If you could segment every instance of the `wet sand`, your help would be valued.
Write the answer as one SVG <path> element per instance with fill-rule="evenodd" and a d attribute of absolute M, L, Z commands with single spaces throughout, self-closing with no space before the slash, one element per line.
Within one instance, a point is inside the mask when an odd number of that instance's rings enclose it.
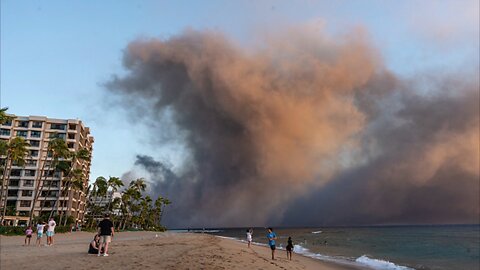
<path fill-rule="evenodd" d="M 336 270 L 359 269 L 351 266 L 329 263 L 294 254 L 292 261 L 287 260 L 285 251 L 277 249 L 276 260 L 271 260 L 270 250 L 265 247 L 252 245 L 250 249 L 243 243 L 206 234 L 175 233 L 171 232 L 160 233 L 152 232 L 124 232 L 116 234 L 109 249 L 110 257 L 99 257 L 87 254 L 88 246 L 94 234 L 86 232 L 73 232 L 75 233 L 59 234 L 55 235 L 55 245 L 35 247 L 33 238 L 31 246 L 23 246 L 24 236 L 0 236 L 0 269 L 4 270 L 13 269 L 129 269 L 293 269 L 304 270 L 313 269 Z M 43 245 L 47 241 L 44 236 Z"/>

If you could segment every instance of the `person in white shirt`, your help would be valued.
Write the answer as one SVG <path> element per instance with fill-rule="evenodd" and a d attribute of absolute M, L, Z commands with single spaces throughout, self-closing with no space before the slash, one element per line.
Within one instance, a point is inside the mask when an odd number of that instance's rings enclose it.
<path fill-rule="evenodd" d="M 54 218 L 50 218 L 50 221 L 48 222 L 47 235 L 47 245 L 49 246 L 53 245 L 53 241 L 54 231 L 56 224 Z"/>
<path fill-rule="evenodd" d="M 248 247 L 249 249 L 252 241 L 253 229 L 250 229 L 246 231 L 246 237 L 247 239 Z"/>
<path fill-rule="evenodd" d="M 42 237 L 43 237 L 43 233 L 45 225 L 45 223 L 41 221 L 39 221 L 36 228 L 37 228 L 37 238 L 36 242 L 37 246 L 40 246 Z"/>

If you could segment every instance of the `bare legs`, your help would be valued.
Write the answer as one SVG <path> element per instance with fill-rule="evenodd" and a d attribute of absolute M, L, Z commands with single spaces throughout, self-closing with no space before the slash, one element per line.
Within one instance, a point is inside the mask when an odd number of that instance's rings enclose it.
<path fill-rule="evenodd" d="M 287 251 L 287 259 L 292 260 L 292 251 Z"/>

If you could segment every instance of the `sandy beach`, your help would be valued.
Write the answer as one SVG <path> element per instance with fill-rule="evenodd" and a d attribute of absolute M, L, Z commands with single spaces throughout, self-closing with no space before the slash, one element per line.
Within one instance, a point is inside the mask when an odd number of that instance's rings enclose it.
<path fill-rule="evenodd" d="M 0 270 L 17 269 L 100 269 L 163 269 L 305 269 L 344 270 L 357 268 L 325 262 L 294 254 L 292 261 L 288 261 L 284 250 L 277 250 L 277 258 L 273 262 L 270 257 L 270 250 L 261 246 L 253 246 L 249 248 L 243 243 L 206 234 L 138 232 L 124 232 L 116 234 L 110 248 L 110 257 L 99 257 L 87 254 L 88 244 L 93 237 L 93 233 L 83 232 L 76 232 L 65 234 L 56 234 L 55 239 L 55 245 L 50 247 L 44 246 L 22 246 L 24 236 L 0 236 Z"/>

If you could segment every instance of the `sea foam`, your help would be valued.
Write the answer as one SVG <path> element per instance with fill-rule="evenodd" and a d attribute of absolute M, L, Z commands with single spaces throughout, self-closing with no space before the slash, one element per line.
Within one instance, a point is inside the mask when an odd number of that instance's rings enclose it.
<path fill-rule="evenodd" d="M 294 245 L 294 252 L 301 255 L 312 258 L 320 260 L 332 262 L 345 265 L 357 265 L 366 266 L 369 268 L 377 270 L 413 270 L 415 269 L 404 266 L 397 265 L 391 262 L 377 259 L 373 259 L 368 257 L 364 255 L 358 258 L 354 261 L 344 258 L 335 257 L 312 252 L 307 248 L 300 245 Z M 221 238 L 233 240 L 245 243 L 247 241 L 232 237 L 220 236 L 216 235 L 216 237 Z M 252 242 L 255 245 L 268 247 L 268 245 L 264 243 Z M 279 247 L 280 250 L 285 248 Z"/>
<path fill-rule="evenodd" d="M 411 268 L 404 266 L 400 266 L 388 261 L 370 258 L 365 255 L 364 255 L 354 260 L 358 263 L 365 265 L 374 269 L 389 270 L 413 270 L 413 268 Z"/>

